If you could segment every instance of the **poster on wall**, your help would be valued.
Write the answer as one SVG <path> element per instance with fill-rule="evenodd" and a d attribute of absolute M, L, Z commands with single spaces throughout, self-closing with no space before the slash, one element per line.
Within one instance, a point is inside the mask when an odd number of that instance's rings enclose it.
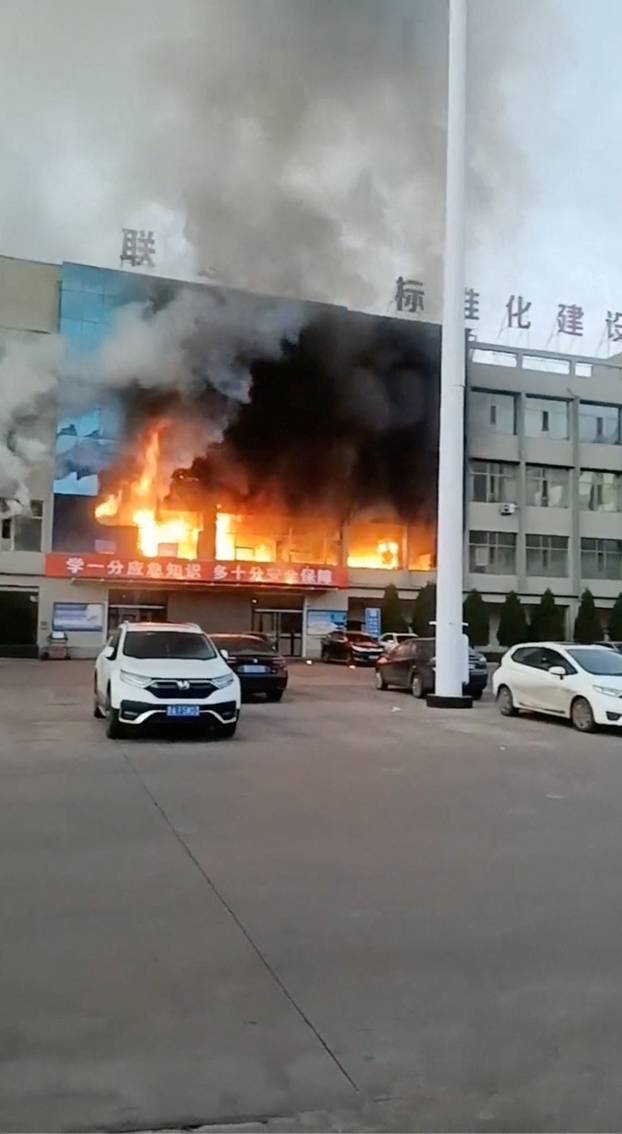
<path fill-rule="evenodd" d="M 53 609 L 53 629 L 57 631 L 102 631 L 104 626 L 104 603 L 56 602 Z"/>
<path fill-rule="evenodd" d="M 367 634 L 374 638 L 379 638 L 381 631 L 381 609 L 376 607 L 365 607 L 364 629 Z"/>
<path fill-rule="evenodd" d="M 345 630 L 347 623 L 347 611 L 313 610 L 307 610 L 307 635 L 314 637 L 322 637 L 336 630 Z"/>

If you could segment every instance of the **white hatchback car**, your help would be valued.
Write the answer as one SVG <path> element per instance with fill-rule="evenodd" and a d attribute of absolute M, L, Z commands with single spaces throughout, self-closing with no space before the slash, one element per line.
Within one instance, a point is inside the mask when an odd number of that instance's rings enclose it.
<path fill-rule="evenodd" d="M 215 725 L 220 736 L 232 737 L 236 730 L 241 700 L 239 679 L 231 670 L 224 657 L 197 624 L 149 623 L 122 623 L 112 635 L 96 660 L 94 680 L 94 716 L 106 718 L 108 737 L 116 738 L 146 723 L 200 720 Z"/>
<path fill-rule="evenodd" d="M 492 678 L 493 691 L 502 714 L 508 716 L 516 714 L 520 710 L 536 711 L 570 719 L 575 728 L 583 732 L 589 732 L 599 725 L 622 727 L 622 655 L 616 651 L 599 645 L 582 645 L 542 642 L 518 644 L 507 651 Z"/>

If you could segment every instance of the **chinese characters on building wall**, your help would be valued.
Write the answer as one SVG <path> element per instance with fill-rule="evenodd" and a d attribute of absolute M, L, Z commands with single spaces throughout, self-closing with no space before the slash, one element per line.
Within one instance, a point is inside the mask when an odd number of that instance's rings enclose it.
<path fill-rule="evenodd" d="M 412 314 L 425 314 L 425 286 L 422 281 L 398 276 L 393 299 L 397 311 Z M 554 316 L 554 333 L 576 339 L 584 337 L 584 308 L 577 302 L 557 303 L 557 310 Z M 511 293 L 506 302 L 502 327 L 524 331 L 530 330 L 532 324 L 531 313 L 532 301 L 521 294 Z M 622 311 L 607 309 L 602 326 L 604 339 L 609 343 L 622 342 Z M 480 318 L 480 292 L 472 287 L 465 288 L 464 311 L 465 323 L 478 322 Z"/>
<path fill-rule="evenodd" d="M 72 554 L 51 553 L 46 556 L 45 572 L 47 577 L 95 579 L 194 583 L 255 584 L 340 588 L 348 585 L 348 573 L 345 568 L 306 564 L 272 563 L 262 564 L 236 561 L 186 560 L 161 557 L 150 559 L 130 559 L 94 553 Z"/>

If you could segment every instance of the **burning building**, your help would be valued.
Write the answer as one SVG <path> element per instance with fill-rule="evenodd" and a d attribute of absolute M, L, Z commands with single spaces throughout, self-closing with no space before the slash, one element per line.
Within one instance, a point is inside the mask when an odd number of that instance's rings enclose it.
<path fill-rule="evenodd" d="M 65 385 L 57 433 L 52 540 L 44 567 L 60 607 L 100 608 L 101 635 L 124 618 L 192 619 L 213 630 L 256 630 L 270 635 L 287 654 L 318 653 L 320 636 L 329 626 L 362 623 L 366 607 L 378 606 L 386 583 L 397 582 L 405 600 L 414 596 L 434 566 L 440 335 L 437 326 L 365 315 L 323 305 L 285 302 L 106 270 L 63 265 L 60 330 L 85 371 L 76 400 L 74 379 Z M 76 636 L 75 647 L 93 653 L 99 644 L 86 628 Z"/>
<path fill-rule="evenodd" d="M 120 618 L 193 618 L 212 630 L 256 630 L 271 634 L 287 652 L 315 654 L 321 633 L 346 621 L 360 625 L 366 609 L 378 607 L 387 582 L 396 583 L 405 609 L 430 576 L 434 553 L 439 331 L 417 320 L 377 319 L 311 304 L 286 304 L 122 272 L 69 264 L 51 265 L 0 257 L 0 364 L 3 401 L 0 444 L 0 654 L 37 656 L 52 630 L 66 630 L 73 654 L 93 656 Z M 477 342 L 469 353 L 468 502 L 464 588 L 480 591 L 491 613 L 492 637 L 508 590 L 532 606 L 548 587 L 559 597 L 571 626 L 584 588 L 592 590 L 604 623 L 620 589 L 619 495 L 620 362 Z"/>

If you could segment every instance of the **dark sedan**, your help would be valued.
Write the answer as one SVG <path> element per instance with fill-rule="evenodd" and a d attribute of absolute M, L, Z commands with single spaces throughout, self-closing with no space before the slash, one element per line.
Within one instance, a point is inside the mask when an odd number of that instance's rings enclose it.
<path fill-rule="evenodd" d="M 400 644 L 387 655 L 379 659 L 376 665 L 376 687 L 382 690 L 392 687 L 409 689 L 415 697 L 420 698 L 434 692 L 435 674 L 435 639 L 418 638 Z M 469 681 L 463 685 L 463 692 L 476 700 L 480 699 L 488 681 L 488 668 L 485 656 L 469 648 Z"/>
<path fill-rule="evenodd" d="M 263 635 L 245 634 L 217 634 L 209 635 L 215 646 L 225 657 L 230 667 L 239 677 L 243 697 L 263 693 L 269 701 L 277 702 L 281 700 L 288 681 L 288 673 L 285 660 Z"/>
<path fill-rule="evenodd" d="M 321 660 L 327 662 L 341 662 L 347 664 L 363 664 L 372 665 L 383 655 L 383 647 L 378 640 L 363 632 L 346 630 L 331 632 L 322 639 L 321 648 Z"/>

